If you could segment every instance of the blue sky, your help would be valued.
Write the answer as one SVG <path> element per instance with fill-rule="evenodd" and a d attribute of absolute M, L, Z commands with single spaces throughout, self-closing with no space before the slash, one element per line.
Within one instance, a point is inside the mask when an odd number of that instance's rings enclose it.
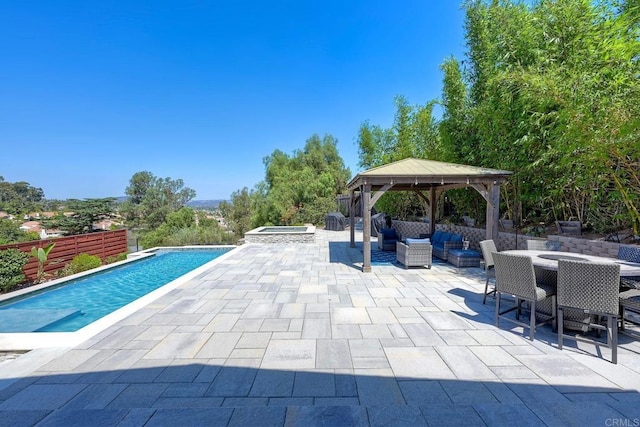
<path fill-rule="evenodd" d="M 147 170 L 159 177 L 180 178 L 198 193 L 196 199 L 227 199 L 234 190 L 252 187 L 264 178 L 263 158 L 278 149 L 290 154 L 302 147 L 312 134 L 330 134 L 338 139 L 338 151 L 353 174 L 359 172 L 356 136 L 363 121 L 390 127 L 394 113 L 393 97 L 403 94 L 411 104 L 422 104 L 441 95 L 442 74 L 438 66 L 451 54 L 462 60 L 464 49 L 463 12 L 458 1 L 345 1 L 255 1 L 235 2 L 182 0 L 178 1 L 36 1 L 4 3 L 0 16 L 0 147 L 0 175 L 9 182 L 24 181 L 43 189 L 47 198 L 87 198 L 123 195 L 133 173 Z"/>

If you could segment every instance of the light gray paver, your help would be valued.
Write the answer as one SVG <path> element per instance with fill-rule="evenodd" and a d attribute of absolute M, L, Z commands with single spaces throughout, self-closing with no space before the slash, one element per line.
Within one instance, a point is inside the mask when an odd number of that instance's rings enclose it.
<path fill-rule="evenodd" d="M 327 339 L 331 338 L 331 324 L 329 319 L 311 319 L 307 318 L 304 321 L 302 332 L 302 339 Z"/>
<path fill-rule="evenodd" d="M 275 425 L 283 425 L 286 414 L 286 407 L 270 406 L 268 407 L 247 407 L 235 409 L 231 418 L 227 426 L 231 427 L 233 426 L 246 427 L 255 426 L 257 427 Z"/>
<path fill-rule="evenodd" d="M 196 358 L 228 358 L 243 334 L 236 332 L 219 332 L 213 334 L 198 350 Z"/>
<path fill-rule="evenodd" d="M 347 340 L 318 340 L 316 344 L 317 346 L 317 351 L 316 368 L 325 368 L 348 369 L 353 367 L 349 343 Z"/>
<path fill-rule="evenodd" d="M 263 359 L 262 367 L 266 369 L 285 369 L 283 370 L 315 368 L 316 352 L 316 344 L 315 340 L 271 340 Z"/>
<path fill-rule="evenodd" d="M 337 325 L 354 324 L 367 324 L 371 323 L 367 310 L 364 308 L 337 307 L 333 307 L 331 311 L 331 315 L 333 324 Z"/>
<path fill-rule="evenodd" d="M 357 427 L 369 425 L 366 410 L 363 406 L 305 406 L 301 407 L 288 407 L 285 422 L 285 426 L 304 427 L 313 425 L 334 426 L 345 425 Z"/>
<path fill-rule="evenodd" d="M 419 407 L 415 406 L 377 406 L 377 407 L 368 407 L 369 421 L 371 426 L 414 426 L 418 427 L 423 426 L 428 426 L 421 412 Z"/>
<path fill-rule="evenodd" d="M 438 347 L 436 350 L 455 374 L 458 379 L 463 380 L 474 380 L 497 379 L 494 373 L 478 358 L 466 347 L 459 348 L 453 347 Z"/>
<path fill-rule="evenodd" d="M 256 376 L 250 392 L 250 396 L 255 397 L 261 396 L 266 397 L 290 397 L 292 393 L 295 376 L 294 371 L 261 370 L 259 370 Z"/>
<path fill-rule="evenodd" d="M 360 402 L 364 406 L 401 405 L 406 404 L 402 393 L 395 378 L 387 375 L 379 375 L 380 371 L 376 369 L 360 369 L 356 371 L 356 380 Z"/>
<path fill-rule="evenodd" d="M 40 357 L 37 350 L 15 360 L 0 362 L 0 424 L 55 425 L 65 424 L 148 425 L 516 425 L 629 425 L 639 418 L 640 391 L 640 343 L 626 338 L 621 341 L 618 366 L 607 361 L 608 349 L 600 356 L 592 346 L 582 344 L 559 351 L 551 327 L 542 327 L 532 343 L 519 328 L 493 326 L 494 299 L 481 303 L 485 275 L 479 268 L 454 268 L 437 261 L 431 270 L 401 268 L 391 265 L 374 265 L 370 274 L 357 269 L 362 259 L 361 243 L 350 249 L 347 232 L 317 231 L 315 244 L 245 244 L 214 267 L 76 347 Z M 40 361 L 27 370 L 28 360 Z"/>
<path fill-rule="evenodd" d="M 409 337 L 414 343 L 415 347 L 436 346 L 446 345 L 445 343 L 436 331 L 427 324 L 425 323 L 413 323 L 409 324 L 404 324 L 403 327 Z"/>
<path fill-rule="evenodd" d="M 84 389 L 87 385 L 75 384 L 65 384 L 63 385 L 29 385 L 24 389 L 0 404 L 0 410 L 27 410 L 56 409 L 61 407 Z"/>
<path fill-rule="evenodd" d="M 80 425 L 105 426 L 116 425 L 128 414 L 128 410 L 99 410 L 82 409 L 78 410 L 73 410 L 57 411 L 52 413 L 37 424 L 40 426 L 67 426 Z"/>
<path fill-rule="evenodd" d="M 171 333 L 149 352 L 144 355 L 144 358 L 151 359 L 184 358 L 190 358 L 195 357 L 198 352 L 211 335 L 204 333 Z"/>
<path fill-rule="evenodd" d="M 395 376 L 399 379 L 407 379 L 411 378 L 418 379 L 455 379 L 456 377 L 450 368 L 442 359 L 438 353 L 431 347 L 422 347 L 418 348 L 414 347 L 394 347 L 384 349 Z"/>
<path fill-rule="evenodd" d="M 334 375 L 320 372 L 297 372 L 295 376 L 295 381 L 293 391 L 293 397 L 333 397 L 336 395 Z"/>
<path fill-rule="evenodd" d="M 175 426 L 220 425 L 226 425 L 229 421 L 233 412 L 233 408 L 181 408 L 177 409 L 160 409 L 155 412 L 144 426 Z"/>

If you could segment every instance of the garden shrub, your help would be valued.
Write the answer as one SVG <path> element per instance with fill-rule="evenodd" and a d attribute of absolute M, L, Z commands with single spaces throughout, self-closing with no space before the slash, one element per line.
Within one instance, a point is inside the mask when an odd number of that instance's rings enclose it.
<path fill-rule="evenodd" d="M 17 249 L 8 249 L 6 250 L 0 251 L 0 288 L 4 292 L 8 291 L 20 284 L 25 282 L 26 280 L 23 270 L 29 259 L 29 254 L 28 254 Z"/>
<path fill-rule="evenodd" d="M 65 266 L 64 268 L 58 271 L 58 276 L 63 277 L 96 268 L 102 265 L 101 259 L 97 256 L 84 253 L 82 253 L 75 256 L 70 263 Z"/>
<path fill-rule="evenodd" d="M 127 253 L 125 252 L 119 254 L 110 256 L 105 259 L 105 264 L 109 264 L 114 263 L 120 261 L 126 260 L 127 258 Z"/>

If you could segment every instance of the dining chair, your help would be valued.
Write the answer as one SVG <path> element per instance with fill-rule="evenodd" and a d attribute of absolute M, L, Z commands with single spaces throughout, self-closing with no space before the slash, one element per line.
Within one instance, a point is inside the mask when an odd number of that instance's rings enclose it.
<path fill-rule="evenodd" d="M 537 284 L 536 278 L 531 258 L 527 256 L 496 252 L 492 253 L 494 264 L 496 280 L 495 286 L 496 296 L 495 325 L 499 327 L 499 318 L 503 319 L 529 329 L 529 339 L 534 340 L 536 327 L 551 322 L 555 331 L 556 307 L 555 288 L 548 284 Z M 536 323 L 536 304 L 551 298 L 552 312 L 548 319 Z M 501 302 L 503 294 L 515 297 L 515 305 L 501 312 Z M 520 322 L 519 318 L 522 310 L 529 310 L 529 323 Z M 516 319 L 509 318 L 504 315 L 515 310 L 516 312 Z M 523 305 L 524 301 L 529 303 L 528 308 Z"/>
<path fill-rule="evenodd" d="M 544 240 L 540 240 L 530 239 L 526 241 L 528 251 L 529 250 L 552 251 L 560 251 L 561 247 L 561 243 L 558 241 Z"/>
<path fill-rule="evenodd" d="M 565 260 L 558 260 L 557 293 L 558 343 L 558 348 L 562 351 L 564 338 L 612 348 L 612 363 L 617 365 L 617 335 L 619 308 L 619 297 L 620 265 L 612 263 L 599 263 Z M 568 335 L 564 333 L 563 322 L 565 309 L 577 309 L 591 318 L 587 328 L 607 332 L 607 339 L 606 343 L 580 335 Z M 606 327 L 599 322 L 603 317 L 607 319 Z"/>
<path fill-rule="evenodd" d="M 635 263 L 640 263 L 640 247 L 624 246 L 620 246 L 617 255 L 617 259 L 628 262 Z M 628 289 L 640 289 L 640 276 L 635 276 L 631 277 L 621 277 L 621 288 Z"/>
<path fill-rule="evenodd" d="M 633 319 L 627 317 L 628 311 L 640 316 L 640 289 L 626 289 L 620 291 L 619 299 L 620 311 L 620 332 L 626 335 L 628 335 L 634 338 L 640 339 L 640 332 L 636 331 L 629 331 L 626 326 L 627 322 L 638 325 L 638 318 L 637 316 Z"/>
<path fill-rule="evenodd" d="M 491 294 L 495 294 L 495 287 L 493 291 L 488 291 L 488 288 L 490 279 L 495 279 L 495 274 L 494 263 L 492 254 L 495 252 L 498 252 L 495 243 L 492 239 L 488 239 L 479 242 L 484 261 L 484 265 L 486 278 L 484 293 L 483 298 L 483 304 L 485 304 L 487 295 Z"/>

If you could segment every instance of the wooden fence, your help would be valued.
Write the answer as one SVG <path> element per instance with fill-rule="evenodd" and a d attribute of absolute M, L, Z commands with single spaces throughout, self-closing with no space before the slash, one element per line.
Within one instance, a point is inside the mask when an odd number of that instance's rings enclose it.
<path fill-rule="evenodd" d="M 12 244 L 4 245 L 0 245 L 0 250 L 16 248 L 24 252 L 29 253 L 33 247 L 39 248 L 45 247 L 50 243 L 55 243 L 44 266 L 44 273 L 54 274 L 58 270 L 62 268 L 74 258 L 77 254 L 84 253 L 100 257 L 104 261 L 108 257 L 128 252 L 127 237 L 126 229 L 85 234 Z M 23 270 L 28 280 L 36 280 L 38 263 L 35 258 L 31 257 Z"/>

